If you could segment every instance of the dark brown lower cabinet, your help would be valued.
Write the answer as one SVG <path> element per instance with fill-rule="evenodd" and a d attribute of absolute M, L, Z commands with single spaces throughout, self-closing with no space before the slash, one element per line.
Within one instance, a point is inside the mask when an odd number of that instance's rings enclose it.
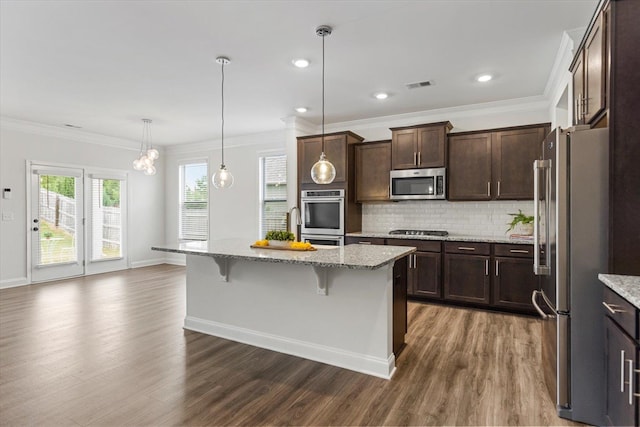
<path fill-rule="evenodd" d="M 490 243 L 464 242 L 445 242 L 444 271 L 444 299 L 454 301 L 465 302 L 484 305 L 489 305 L 491 301 L 491 279 L 490 275 L 491 247 Z"/>
<path fill-rule="evenodd" d="M 605 360 L 606 392 L 606 423 L 611 426 L 631 426 L 638 425 L 637 418 L 638 407 L 637 398 L 634 394 L 638 388 L 636 384 L 638 376 L 636 371 L 637 363 L 637 352 L 636 343 L 615 324 L 609 317 L 605 317 Z"/>
<path fill-rule="evenodd" d="M 414 297 L 428 297 L 432 299 L 438 299 L 442 298 L 441 274 L 441 241 L 402 239 L 387 239 L 387 245 L 404 246 L 413 246 L 417 248 L 416 252 L 409 255 L 408 259 L 407 282 L 407 291 L 409 296 Z"/>
<path fill-rule="evenodd" d="M 405 335 L 407 331 L 407 264 L 408 256 L 396 261 L 393 268 L 393 352 L 397 358 L 405 344 Z"/>
<path fill-rule="evenodd" d="M 538 277 L 532 271 L 533 258 L 518 258 L 494 257 L 493 289 L 492 304 L 494 306 L 533 312 L 534 308 L 531 301 L 532 292 L 538 288 Z"/>
<path fill-rule="evenodd" d="M 424 252 L 420 251 L 413 254 L 413 261 L 409 270 L 410 276 L 410 292 L 412 296 L 421 296 L 433 298 L 441 298 L 441 253 L 436 253 Z"/>
<path fill-rule="evenodd" d="M 490 304 L 490 257 L 482 255 L 451 254 L 447 253 L 444 259 L 444 298 L 448 300 L 474 303 L 479 304 Z"/>

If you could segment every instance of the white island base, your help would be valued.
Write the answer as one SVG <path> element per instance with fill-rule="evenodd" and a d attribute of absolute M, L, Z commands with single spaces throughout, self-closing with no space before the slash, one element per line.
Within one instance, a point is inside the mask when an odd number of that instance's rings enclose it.
<path fill-rule="evenodd" d="M 209 256 L 187 255 L 187 301 L 184 328 L 195 331 L 305 358 L 388 379 L 392 376 L 395 369 L 395 357 L 392 350 L 392 335 L 393 263 L 371 270 L 340 268 L 317 268 L 321 271 L 326 271 L 327 295 L 320 294 L 313 265 L 260 262 L 238 259 L 226 259 L 228 281 L 224 282 L 215 259 Z"/>

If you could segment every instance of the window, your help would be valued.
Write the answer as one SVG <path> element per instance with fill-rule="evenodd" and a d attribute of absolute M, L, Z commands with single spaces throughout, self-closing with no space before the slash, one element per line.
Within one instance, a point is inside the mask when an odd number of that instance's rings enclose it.
<path fill-rule="evenodd" d="M 265 156 L 260 159 L 260 182 L 261 186 L 260 197 L 261 208 L 260 217 L 260 237 L 264 237 L 267 231 L 274 230 L 286 230 L 287 198 L 287 174 L 286 155 L 277 155 L 275 156 Z"/>
<path fill-rule="evenodd" d="M 123 242 L 121 197 L 123 193 L 124 181 L 120 179 L 108 179 L 91 175 L 91 225 L 92 229 L 91 236 L 91 261 L 115 259 L 122 258 L 123 254 L 122 242 Z"/>
<path fill-rule="evenodd" d="M 186 163 L 179 166 L 180 189 L 179 200 L 179 239 L 184 240 L 208 240 L 208 167 L 206 161 L 200 161 L 201 162 Z"/>

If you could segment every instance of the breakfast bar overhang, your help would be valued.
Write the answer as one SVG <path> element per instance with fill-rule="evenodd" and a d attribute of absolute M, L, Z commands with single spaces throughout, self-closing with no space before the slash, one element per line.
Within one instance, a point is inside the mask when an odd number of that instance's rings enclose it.
<path fill-rule="evenodd" d="M 392 376 L 395 369 L 395 356 L 393 352 L 394 312 L 403 309 L 406 329 L 406 301 L 394 304 L 394 263 L 416 250 L 412 247 L 359 245 L 319 248 L 315 251 L 298 251 L 251 248 L 245 240 L 230 239 L 204 242 L 191 242 L 172 245 L 153 246 L 152 250 L 186 254 L 186 313 L 184 328 L 190 330 L 297 356 L 388 379 Z"/>

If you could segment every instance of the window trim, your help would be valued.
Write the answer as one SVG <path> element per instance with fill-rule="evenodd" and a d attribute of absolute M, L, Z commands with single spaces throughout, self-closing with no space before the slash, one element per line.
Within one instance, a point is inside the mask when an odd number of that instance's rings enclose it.
<path fill-rule="evenodd" d="M 183 159 L 177 162 L 178 170 L 178 192 L 177 215 L 177 238 L 178 242 L 201 241 L 205 241 L 209 239 L 210 229 L 210 216 L 211 194 L 211 189 L 209 161 L 207 158 L 191 158 L 189 159 Z M 184 183 L 184 167 L 190 165 L 199 165 L 203 163 L 206 167 L 207 187 L 206 211 L 207 225 L 204 239 L 200 239 L 186 238 L 182 236 L 182 211 Z"/>
<path fill-rule="evenodd" d="M 258 152 L 259 174 L 258 184 L 259 188 L 258 210 L 259 214 L 258 223 L 258 239 L 263 239 L 267 230 L 263 230 L 262 227 L 264 217 L 263 210 L 265 201 L 283 201 L 289 204 L 288 196 L 288 192 L 284 199 L 275 199 L 265 200 L 265 159 L 271 157 L 284 157 L 287 164 L 289 160 L 286 152 L 279 150 L 270 150 Z M 287 186 L 289 185 L 288 178 L 288 173 L 284 181 Z"/>

